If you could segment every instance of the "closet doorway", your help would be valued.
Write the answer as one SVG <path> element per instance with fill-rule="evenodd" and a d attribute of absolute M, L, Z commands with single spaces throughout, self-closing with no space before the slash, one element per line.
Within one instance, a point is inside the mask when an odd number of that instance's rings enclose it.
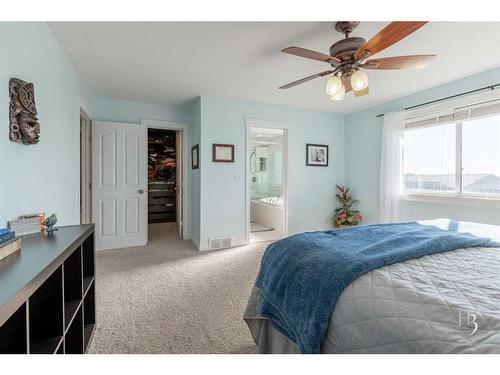
<path fill-rule="evenodd" d="M 95 121 L 92 122 L 92 191 L 92 220 L 96 225 L 96 249 L 101 250 L 145 245 L 150 241 L 184 239 L 190 239 L 188 211 L 188 195 L 183 191 L 189 191 L 187 162 L 188 156 L 189 124 L 154 120 L 141 120 L 141 124 L 119 123 Z M 171 131 L 157 140 L 152 131 L 166 130 Z M 150 154 L 155 154 L 152 161 Z M 171 170 L 163 170 L 165 166 Z"/>
<path fill-rule="evenodd" d="M 157 128 L 148 128 L 147 132 L 148 166 L 148 224 L 167 230 L 173 225 L 177 225 L 177 232 L 180 238 L 182 238 L 183 228 L 182 208 L 183 204 L 182 191 L 183 182 L 182 149 L 182 132 L 178 130 L 163 129 Z"/>

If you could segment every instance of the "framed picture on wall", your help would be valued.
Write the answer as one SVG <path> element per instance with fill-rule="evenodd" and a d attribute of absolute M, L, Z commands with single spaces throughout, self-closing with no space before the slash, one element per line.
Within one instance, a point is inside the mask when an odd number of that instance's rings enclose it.
<path fill-rule="evenodd" d="M 193 169 L 198 169 L 199 167 L 199 144 L 195 144 L 197 145 L 192 146 L 191 152 L 192 168 Z"/>
<path fill-rule="evenodd" d="M 234 145 L 230 144 L 213 144 L 213 162 L 234 162 Z"/>
<path fill-rule="evenodd" d="M 328 145 L 306 144 L 306 166 L 319 166 L 328 167 Z"/>

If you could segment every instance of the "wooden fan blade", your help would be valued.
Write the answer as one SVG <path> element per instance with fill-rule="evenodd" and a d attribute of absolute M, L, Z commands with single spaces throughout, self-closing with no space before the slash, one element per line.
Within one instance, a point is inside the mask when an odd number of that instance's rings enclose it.
<path fill-rule="evenodd" d="M 345 88 L 345 92 L 348 93 L 346 92 L 352 91 L 351 81 L 351 77 L 350 76 L 348 77 L 342 77 L 342 81 Z"/>
<path fill-rule="evenodd" d="M 287 89 L 303 83 L 316 78 L 320 77 L 325 76 L 334 72 L 333 70 L 327 70 L 329 71 L 325 71 L 309 76 L 304 78 L 290 83 L 283 86 L 279 87 L 279 89 Z"/>
<path fill-rule="evenodd" d="M 303 48 L 294 46 L 283 49 L 282 52 L 298 56 L 315 60 L 326 62 L 332 64 L 337 64 L 341 62 L 341 60 L 337 58 L 318 52 Z"/>
<path fill-rule="evenodd" d="M 365 69 L 394 70 L 399 69 L 420 69 L 425 68 L 434 58 L 435 60 L 436 55 L 411 55 L 407 56 L 399 56 L 376 59 L 371 59 L 366 61 L 362 67 Z"/>
<path fill-rule="evenodd" d="M 364 59 L 387 48 L 401 40 L 420 28 L 425 25 L 428 21 L 418 22 L 399 22 L 392 22 L 373 37 L 355 52 L 355 57 Z"/>

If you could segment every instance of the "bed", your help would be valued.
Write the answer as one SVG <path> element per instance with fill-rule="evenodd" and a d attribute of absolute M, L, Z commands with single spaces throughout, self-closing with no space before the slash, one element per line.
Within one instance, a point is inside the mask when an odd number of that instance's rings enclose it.
<path fill-rule="evenodd" d="M 376 268 L 357 277 L 342 290 L 328 319 L 326 332 L 321 335 L 320 353 L 500 353 L 500 247 L 500 227 L 440 219 L 418 223 L 457 233 L 470 233 L 477 237 L 490 239 L 487 246 L 477 246 L 461 248 L 418 257 Z M 263 311 L 263 291 L 255 285 L 244 314 L 244 318 L 260 353 L 298 353 L 303 352 L 292 336 L 276 325 Z"/>

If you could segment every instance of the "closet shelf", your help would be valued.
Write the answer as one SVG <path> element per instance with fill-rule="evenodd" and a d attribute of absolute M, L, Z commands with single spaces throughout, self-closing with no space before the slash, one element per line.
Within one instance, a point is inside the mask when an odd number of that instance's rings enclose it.
<path fill-rule="evenodd" d="M 176 170 L 177 166 L 176 153 L 176 135 L 175 131 L 171 131 L 158 129 L 148 129 L 148 136 L 148 220 L 150 223 L 157 222 L 167 222 L 176 220 L 176 188 Z"/>

